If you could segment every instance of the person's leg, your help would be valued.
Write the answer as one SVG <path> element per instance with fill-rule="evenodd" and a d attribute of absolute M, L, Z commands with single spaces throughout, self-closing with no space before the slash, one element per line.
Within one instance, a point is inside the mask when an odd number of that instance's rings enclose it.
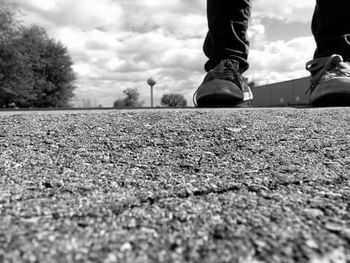
<path fill-rule="evenodd" d="M 249 42 L 247 39 L 246 34 L 248 26 L 248 21 L 250 17 L 250 8 L 251 10 L 250 0 L 207 0 L 207 14 L 209 31 L 205 40 L 203 48 L 204 52 L 209 59 L 205 66 L 206 71 L 209 71 L 217 65 L 218 65 L 221 60 L 226 59 L 233 59 L 239 62 L 240 71 L 243 72 L 248 69 L 248 62 L 247 62 Z"/>
<path fill-rule="evenodd" d="M 350 28 L 349 18 L 350 4 L 350 0 L 317 0 L 312 22 L 312 31 L 316 42 L 317 48 L 314 57 L 317 58 L 330 56 L 334 54 L 338 54 L 342 56 L 345 61 L 350 61 L 350 44 L 349 40 Z"/>
<path fill-rule="evenodd" d="M 310 103 L 316 106 L 335 106 L 350 105 L 350 64 L 344 61 L 350 61 L 350 24 L 348 21 L 348 16 L 350 8 L 350 0 L 316 0 L 316 6 L 313 17 L 312 24 L 312 30 L 316 43 L 317 48 L 314 54 L 314 59 L 306 64 L 306 67 L 310 72 L 312 76 L 310 91 Z"/>
<path fill-rule="evenodd" d="M 200 86 L 195 93 L 193 99 L 195 105 L 201 107 L 228 107 L 235 106 L 245 101 L 252 100 L 252 92 L 241 74 L 248 69 L 248 64 L 247 60 L 249 43 L 246 36 L 250 14 L 250 0 L 207 0 L 207 10 L 209 31 L 205 40 L 203 50 L 209 59 L 205 66 L 205 70 L 208 72 Z"/>

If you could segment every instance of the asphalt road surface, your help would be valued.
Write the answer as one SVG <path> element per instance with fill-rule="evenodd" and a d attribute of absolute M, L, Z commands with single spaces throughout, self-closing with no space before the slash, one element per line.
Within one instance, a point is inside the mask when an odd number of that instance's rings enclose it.
<path fill-rule="evenodd" d="M 238 262 L 246 263 L 275 262 L 346 263 L 350 261 L 350 108 L 295 109 L 291 108 L 267 109 L 216 109 L 73 111 L 27 112 L 0 112 L 0 262 L 99 262 L 103 263 L 122 262 Z"/>

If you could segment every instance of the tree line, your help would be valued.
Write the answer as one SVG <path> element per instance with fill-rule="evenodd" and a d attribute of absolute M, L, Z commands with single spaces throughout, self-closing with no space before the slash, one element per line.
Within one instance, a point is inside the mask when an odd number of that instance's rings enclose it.
<path fill-rule="evenodd" d="M 77 76 L 72 68 L 73 62 L 66 46 L 49 36 L 45 29 L 37 25 L 25 26 L 16 18 L 19 11 L 15 5 L 6 0 L 0 0 L 0 108 L 7 107 L 34 108 L 50 108 L 71 107 L 70 103 L 74 97 L 75 83 Z M 140 96 L 137 90 L 130 88 L 123 91 L 124 97 L 116 100 L 113 106 L 116 108 L 135 108 L 144 106 L 144 102 L 140 100 Z M 182 94 L 164 94 L 161 100 L 161 106 L 166 107 L 187 107 L 187 102 Z"/>
<path fill-rule="evenodd" d="M 137 89 L 129 88 L 123 91 L 124 97 L 119 99 L 115 100 L 113 106 L 115 108 L 138 108 L 143 106 L 144 105 L 144 101 L 140 101 L 140 95 Z M 187 106 L 187 102 L 183 95 L 179 94 L 172 93 L 170 94 L 164 94 L 161 99 L 161 106 L 166 107 L 185 107 Z"/>
<path fill-rule="evenodd" d="M 74 95 L 76 75 L 72 68 L 73 64 L 72 60 L 66 47 L 60 42 L 48 36 L 46 30 L 39 26 L 35 25 L 27 27 L 21 24 L 16 18 L 17 10 L 14 5 L 7 4 L 4 0 L 0 0 L 0 107 L 7 107 L 14 104 L 18 107 L 53 107 L 53 108 L 69 106 L 69 101 Z"/>

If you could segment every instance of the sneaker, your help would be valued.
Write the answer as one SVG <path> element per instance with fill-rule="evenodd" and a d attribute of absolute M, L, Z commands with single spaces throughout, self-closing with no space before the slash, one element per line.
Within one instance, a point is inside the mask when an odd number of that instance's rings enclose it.
<path fill-rule="evenodd" d="M 234 60 L 227 59 L 221 61 L 216 67 L 207 73 L 202 83 L 193 96 L 193 102 L 196 107 L 229 107 L 236 106 L 246 101 L 252 100 L 253 96 L 251 91 L 246 81 L 239 72 L 239 63 Z"/>
<path fill-rule="evenodd" d="M 344 62 L 341 56 L 336 54 L 329 57 L 317 58 L 307 63 L 306 68 L 312 75 L 311 85 L 309 89 L 310 95 L 309 100 L 311 105 L 318 106 L 350 106 L 350 63 Z"/>

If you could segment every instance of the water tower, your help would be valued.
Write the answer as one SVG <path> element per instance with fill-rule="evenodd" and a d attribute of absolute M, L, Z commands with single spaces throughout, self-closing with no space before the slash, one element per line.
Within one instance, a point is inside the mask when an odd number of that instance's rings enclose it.
<path fill-rule="evenodd" d="M 153 109 L 153 88 L 156 84 L 156 81 L 152 78 L 150 78 L 147 80 L 147 84 L 150 86 L 151 90 L 151 106 Z"/>

